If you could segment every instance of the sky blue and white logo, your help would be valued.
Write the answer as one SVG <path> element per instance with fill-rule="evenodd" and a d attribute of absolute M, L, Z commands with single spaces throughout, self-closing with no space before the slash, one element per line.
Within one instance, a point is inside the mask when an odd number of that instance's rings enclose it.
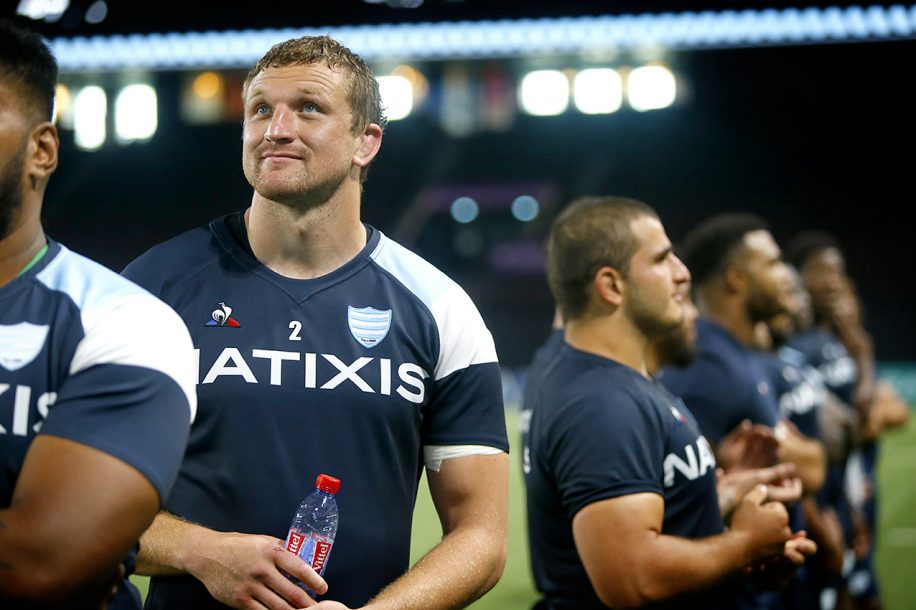
<path fill-rule="evenodd" d="M 36 325 L 26 322 L 21 322 L 13 325 L 0 325 L 0 366 L 9 371 L 16 371 L 31 363 L 40 353 L 48 336 L 49 325 Z"/>
<path fill-rule="evenodd" d="M 353 337 L 363 346 L 369 348 L 376 346 L 383 340 L 389 331 L 392 315 L 392 310 L 379 310 L 372 307 L 356 308 L 348 305 L 348 326 Z"/>

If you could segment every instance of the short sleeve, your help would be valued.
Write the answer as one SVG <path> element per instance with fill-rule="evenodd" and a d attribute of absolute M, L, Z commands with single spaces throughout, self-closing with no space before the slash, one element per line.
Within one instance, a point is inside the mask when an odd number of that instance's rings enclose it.
<path fill-rule="evenodd" d="M 548 434 L 544 449 L 550 455 L 545 458 L 552 464 L 562 503 L 570 518 L 587 505 L 603 499 L 644 492 L 663 494 L 663 476 L 662 467 L 664 459 L 663 433 L 650 405 L 640 404 L 640 399 L 626 391 L 617 390 L 601 385 L 603 391 L 592 389 L 582 394 L 561 409 L 544 427 Z"/>

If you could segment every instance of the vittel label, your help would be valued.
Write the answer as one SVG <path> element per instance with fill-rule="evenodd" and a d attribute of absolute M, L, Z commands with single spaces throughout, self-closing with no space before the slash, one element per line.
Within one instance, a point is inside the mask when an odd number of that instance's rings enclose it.
<path fill-rule="evenodd" d="M 298 555 L 302 547 L 302 544 L 305 538 L 304 536 L 294 531 L 290 531 L 288 540 L 287 545 L 287 550 L 297 555 Z"/>
<path fill-rule="evenodd" d="M 321 573 L 330 551 L 333 544 L 325 541 L 316 541 L 315 554 L 311 566 L 317 573 Z"/>

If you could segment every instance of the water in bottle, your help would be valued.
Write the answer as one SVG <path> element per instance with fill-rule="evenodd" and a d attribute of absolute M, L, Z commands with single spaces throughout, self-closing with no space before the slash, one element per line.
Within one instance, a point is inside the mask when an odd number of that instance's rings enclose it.
<path fill-rule="evenodd" d="M 319 575 L 323 575 L 337 531 L 339 514 L 335 496 L 340 486 L 340 480 L 325 474 L 318 474 L 315 490 L 302 501 L 293 518 L 286 541 L 287 550 L 297 555 L 314 569 Z M 317 595 L 296 578 L 290 578 L 298 585 L 308 592 L 313 598 Z"/>

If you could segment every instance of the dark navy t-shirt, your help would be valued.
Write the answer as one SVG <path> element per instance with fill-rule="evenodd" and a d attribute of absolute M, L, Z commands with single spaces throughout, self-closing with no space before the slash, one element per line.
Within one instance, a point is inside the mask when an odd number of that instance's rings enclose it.
<path fill-rule="evenodd" d="M 499 369 L 493 339 L 468 295 L 442 272 L 369 226 L 367 246 L 352 260 L 330 274 L 311 280 L 290 279 L 274 272 L 256 260 L 247 241 L 241 212 L 218 219 L 153 248 L 126 268 L 124 273 L 173 306 L 187 323 L 199 356 L 199 410 L 179 477 L 165 508 L 177 515 L 215 530 L 286 536 L 294 512 L 321 472 L 339 478 L 340 527 L 324 575 L 330 588 L 326 597 L 357 608 L 408 569 L 413 509 L 426 448 L 471 445 L 508 451 Z M 222 607 L 190 576 L 152 578 L 146 606 L 171 610 Z"/>
<path fill-rule="evenodd" d="M 627 367 L 605 358 L 577 350 L 564 343 L 547 367 L 525 409 L 531 411 L 530 424 L 523 436 L 524 474 L 527 491 L 528 532 L 533 573 L 538 589 L 543 593 L 550 608 L 604 608 L 591 585 L 575 547 L 571 522 L 578 511 L 594 502 L 635 493 L 655 493 L 663 497 L 665 504 L 662 532 L 669 535 L 698 539 L 723 532 L 716 491 L 715 461 L 711 448 L 701 435 L 688 409 L 664 388 Z M 690 599 L 672 600 L 673 607 L 728 607 L 734 598 L 725 585 Z"/>
<path fill-rule="evenodd" d="M 836 336 L 820 328 L 815 327 L 793 337 L 789 343 L 792 348 L 804 354 L 810 364 L 816 368 L 821 375 L 828 390 L 832 392 L 853 412 L 852 401 L 858 377 L 858 369 L 854 360 Z M 852 510 L 845 488 L 847 461 L 845 456 L 842 460 L 829 462 L 825 483 L 817 495 L 817 500 L 820 505 L 834 507 L 843 527 L 846 540 L 851 543 L 853 533 Z"/>
<path fill-rule="evenodd" d="M 684 401 L 695 417 L 704 436 L 715 445 L 745 419 L 772 427 L 778 422 L 779 409 L 768 371 L 755 351 L 742 345 L 724 328 L 701 317 L 697 322 L 697 359 L 686 367 L 667 366 L 660 371 L 658 378 L 665 387 Z"/>
<path fill-rule="evenodd" d="M 805 355 L 809 363 L 819 371 L 827 388 L 835 394 L 848 405 L 852 405 L 854 392 L 858 377 L 858 368 L 855 362 L 838 338 L 822 329 L 816 327 L 795 336 L 789 341 L 789 346 Z"/>
<path fill-rule="evenodd" d="M 0 507 L 8 507 L 30 444 L 43 434 L 57 436 L 97 449 L 129 464 L 145 476 L 163 499 L 170 493 L 183 455 L 196 405 L 193 381 L 193 352 L 188 332 L 176 313 L 146 291 L 99 264 L 77 254 L 50 240 L 48 249 L 39 263 L 0 289 Z M 110 609 L 139 608 L 139 596 L 126 579 Z M 0 599 L 0 608 L 14 607 L 11 602 Z M 124 559 L 125 565 L 132 568 L 133 556 Z"/>
<path fill-rule="evenodd" d="M 826 401 L 827 390 L 822 377 L 818 370 L 809 364 L 806 355 L 788 346 L 783 346 L 777 352 L 760 354 L 770 372 L 772 383 L 779 405 L 780 415 L 793 423 L 804 436 L 819 439 L 820 431 L 818 423 L 818 408 Z"/>

